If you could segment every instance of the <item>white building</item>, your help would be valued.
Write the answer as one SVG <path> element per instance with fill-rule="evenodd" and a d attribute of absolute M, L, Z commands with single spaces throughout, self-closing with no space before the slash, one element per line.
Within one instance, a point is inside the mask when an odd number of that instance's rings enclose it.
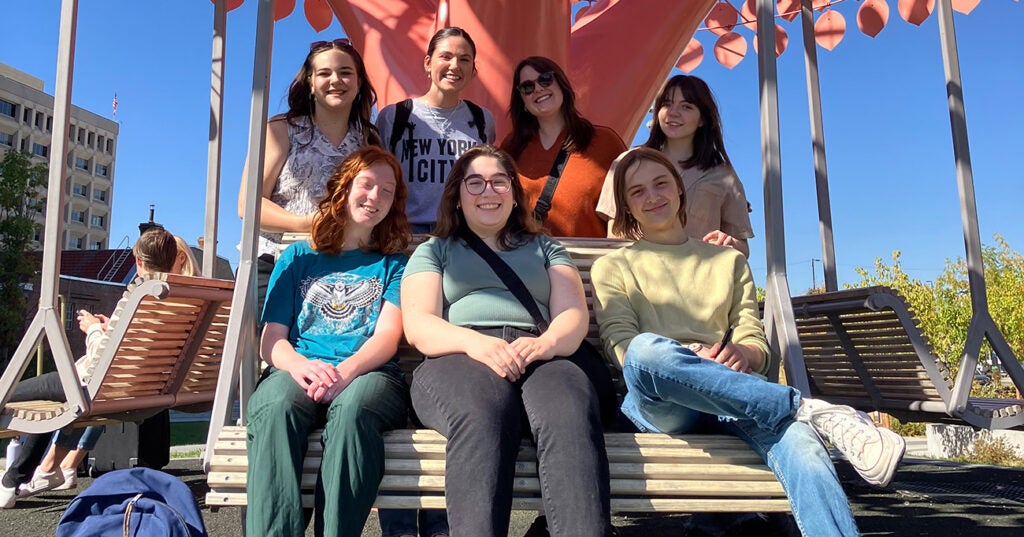
<path fill-rule="evenodd" d="M 73 105 L 71 113 L 68 167 L 64 188 L 66 200 L 62 213 L 65 228 L 62 241 L 64 249 L 108 249 L 116 152 L 119 127 L 117 123 Z M 21 150 L 31 152 L 35 160 L 48 163 L 50 152 L 53 123 L 53 96 L 44 92 L 43 81 L 0 62 L 0 159 L 7 150 Z M 36 235 L 36 248 L 41 247 L 42 229 Z M 41 212 L 35 216 L 38 223 L 43 224 L 45 215 Z"/>

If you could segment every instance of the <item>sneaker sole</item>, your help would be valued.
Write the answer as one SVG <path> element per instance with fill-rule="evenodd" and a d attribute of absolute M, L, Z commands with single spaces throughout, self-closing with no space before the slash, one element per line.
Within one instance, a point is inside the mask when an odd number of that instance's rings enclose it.
<path fill-rule="evenodd" d="M 893 448 L 893 452 L 890 457 L 885 457 L 886 465 L 876 468 L 870 473 L 863 473 L 859 472 L 864 479 L 871 484 L 884 488 L 890 484 L 899 465 L 905 453 L 906 447 L 906 443 L 903 437 L 888 429 L 881 428 L 877 429 L 883 438 L 883 442 L 887 445 L 891 444 Z"/>

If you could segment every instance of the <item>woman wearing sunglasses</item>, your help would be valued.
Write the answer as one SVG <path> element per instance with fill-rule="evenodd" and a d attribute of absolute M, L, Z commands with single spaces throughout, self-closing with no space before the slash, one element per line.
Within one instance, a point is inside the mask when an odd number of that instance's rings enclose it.
<path fill-rule="evenodd" d="M 576 95 L 564 71 L 551 59 L 534 55 L 523 60 L 515 68 L 509 110 L 512 122 L 512 133 L 502 142 L 502 147 L 515 158 L 531 210 L 535 207 L 552 175 L 559 175 L 554 193 L 548 196 L 549 209 L 542 220 L 547 231 L 554 236 L 603 237 L 607 234 L 605 220 L 595 210 L 605 175 L 614 159 L 626 148 L 621 139 L 611 128 L 594 125 L 581 116 L 575 105 Z M 567 157 L 559 174 L 555 174 L 555 164 L 562 156 Z"/>
<path fill-rule="evenodd" d="M 455 26 L 438 30 L 429 42 L 423 64 L 426 78 L 431 82 L 425 95 L 387 106 L 380 111 L 376 122 L 385 145 L 400 160 L 410 191 L 408 213 L 413 233 L 429 233 L 434 225 L 445 179 L 456 159 L 468 148 L 483 143 L 492 143 L 495 138 L 495 125 L 491 112 L 461 97 L 463 91 L 475 77 L 476 46 L 468 32 Z"/>
<path fill-rule="evenodd" d="M 516 460 L 523 431 L 527 425 L 537 446 L 540 485 L 552 535 L 601 537 L 610 530 L 608 469 L 596 392 L 577 361 L 589 325 L 581 278 L 567 252 L 556 240 L 538 232 L 511 156 L 491 145 L 470 148 L 455 164 L 447 180 L 439 209 L 435 235 L 416 249 L 407 266 L 401 289 L 404 330 L 409 342 L 428 357 L 415 371 L 411 392 L 414 410 L 425 425 L 446 436 L 445 495 L 453 534 L 480 537 L 508 536 Z M 521 280 L 522 295 L 509 290 L 516 287 L 512 278 L 499 276 L 485 256 L 495 258 Z"/>
<path fill-rule="evenodd" d="M 325 194 L 327 181 L 341 162 L 358 148 L 368 145 L 380 145 L 380 137 L 370 118 L 377 96 L 367 77 L 362 57 L 347 38 L 312 43 L 308 54 L 289 88 L 287 113 L 273 117 L 268 123 L 264 165 L 261 184 L 260 234 L 257 259 L 258 309 L 262 309 L 268 281 L 274 266 L 274 260 L 281 248 L 281 238 L 283 232 L 310 232 L 317 204 Z M 244 185 L 239 194 L 239 216 L 244 215 Z"/>

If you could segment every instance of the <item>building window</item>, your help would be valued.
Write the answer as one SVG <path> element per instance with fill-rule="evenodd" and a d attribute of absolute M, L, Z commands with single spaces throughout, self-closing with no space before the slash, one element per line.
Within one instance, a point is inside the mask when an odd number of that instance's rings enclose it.
<path fill-rule="evenodd" d="M 106 141 L 106 146 L 105 150 L 107 154 L 112 154 L 113 150 L 113 140 L 109 138 Z"/>
<path fill-rule="evenodd" d="M 23 123 L 27 124 L 31 124 L 31 123 L 33 116 L 33 110 L 28 108 L 25 108 L 23 114 Z"/>
<path fill-rule="evenodd" d="M 69 245 L 71 249 L 78 249 L 80 250 L 84 248 L 84 238 L 80 237 L 72 237 Z"/>
<path fill-rule="evenodd" d="M 107 190 L 95 189 L 93 191 L 93 199 L 96 201 L 105 203 L 107 200 Z"/>
<path fill-rule="evenodd" d="M 82 127 L 78 128 L 77 138 L 77 142 L 80 144 L 84 144 L 86 130 Z"/>
<path fill-rule="evenodd" d="M 42 230 L 37 226 L 33 236 L 33 240 L 37 242 L 41 242 L 42 240 Z"/>
<path fill-rule="evenodd" d="M 90 163 L 88 160 L 81 157 L 75 157 L 75 168 L 80 170 L 89 171 L 90 169 Z"/>
<path fill-rule="evenodd" d="M 106 165 L 96 164 L 95 169 L 96 175 L 103 177 L 109 177 L 109 167 Z"/>
<path fill-rule="evenodd" d="M 48 147 L 37 143 L 33 143 L 32 148 L 32 152 L 33 154 L 44 158 L 48 157 Z"/>
<path fill-rule="evenodd" d="M 88 187 L 87 185 L 75 183 L 72 189 L 73 194 L 80 197 L 87 197 L 88 193 Z"/>
<path fill-rule="evenodd" d="M 0 99 L 0 115 L 5 115 L 13 118 L 17 118 L 17 105 L 2 99 Z"/>
<path fill-rule="evenodd" d="M 70 216 L 71 221 L 80 223 L 85 224 L 85 212 L 73 209 L 71 211 L 71 218 Z"/>
<path fill-rule="evenodd" d="M 35 119 L 34 124 L 36 128 L 42 129 L 45 123 L 45 114 L 41 111 L 35 113 Z"/>
<path fill-rule="evenodd" d="M 29 139 L 28 137 L 25 137 L 21 139 L 20 148 L 21 151 L 28 151 L 28 147 Z"/>
<path fill-rule="evenodd" d="M 88 141 L 87 143 L 88 147 L 93 148 L 94 146 L 95 139 L 95 135 L 93 132 L 89 132 L 87 137 Z"/>
<path fill-rule="evenodd" d="M 89 249 L 92 250 L 99 250 L 103 249 L 103 244 L 102 240 L 98 240 L 100 241 L 94 241 L 89 244 Z"/>
<path fill-rule="evenodd" d="M 77 313 L 79 309 L 79 304 L 69 301 L 65 310 L 65 314 L 66 318 L 64 319 L 65 331 L 72 331 L 77 329 Z"/>
<path fill-rule="evenodd" d="M 3 132 L 0 132 L 0 145 L 9 147 L 13 147 L 14 143 L 14 136 L 15 135 Z"/>
<path fill-rule="evenodd" d="M 97 140 L 96 149 L 99 150 L 103 150 L 105 143 L 105 137 L 102 135 L 98 135 Z"/>
<path fill-rule="evenodd" d="M 52 131 L 53 116 L 47 116 L 46 125 L 46 131 Z"/>
<path fill-rule="evenodd" d="M 69 129 L 69 141 L 73 142 L 75 139 L 76 127 L 72 124 Z"/>
<path fill-rule="evenodd" d="M 103 228 L 105 220 L 104 216 L 97 215 L 93 215 L 90 221 L 92 227 Z"/>

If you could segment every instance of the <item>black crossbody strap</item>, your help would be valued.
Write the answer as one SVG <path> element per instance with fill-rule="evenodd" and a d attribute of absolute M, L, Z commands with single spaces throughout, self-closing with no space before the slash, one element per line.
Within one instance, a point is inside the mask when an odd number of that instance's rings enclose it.
<path fill-rule="evenodd" d="M 407 131 L 411 139 L 412 131 L 414 127 L 410 122 L 413 105 L 412 99 L 407 99 L 397 103 L 389 143 L 390 151 L 397 156 L 397 146 L 402 137 L 405 136 Z"/>
<path fill-rule="evenodd" d="M 568 151 L 563 147 L 558 153 L 551 169 L 546 183 L 536 203 L 534 210 L 534 215 L 537 220 L 543 222 L 545 219 L 551 207 L 551 201 L 569 156 Z"/>
<path fill-rule="evenodd" d="M 543 316 L 534 298 L 530 293 L 523 282 L 503 260 L 472 231 L 467 229 L 463 237 L 469 245 L 480 257 L 484 259 L 509 290 L 529 312 L 538 329 L 542 333 L 546 331 L 549 325 Z"/>

